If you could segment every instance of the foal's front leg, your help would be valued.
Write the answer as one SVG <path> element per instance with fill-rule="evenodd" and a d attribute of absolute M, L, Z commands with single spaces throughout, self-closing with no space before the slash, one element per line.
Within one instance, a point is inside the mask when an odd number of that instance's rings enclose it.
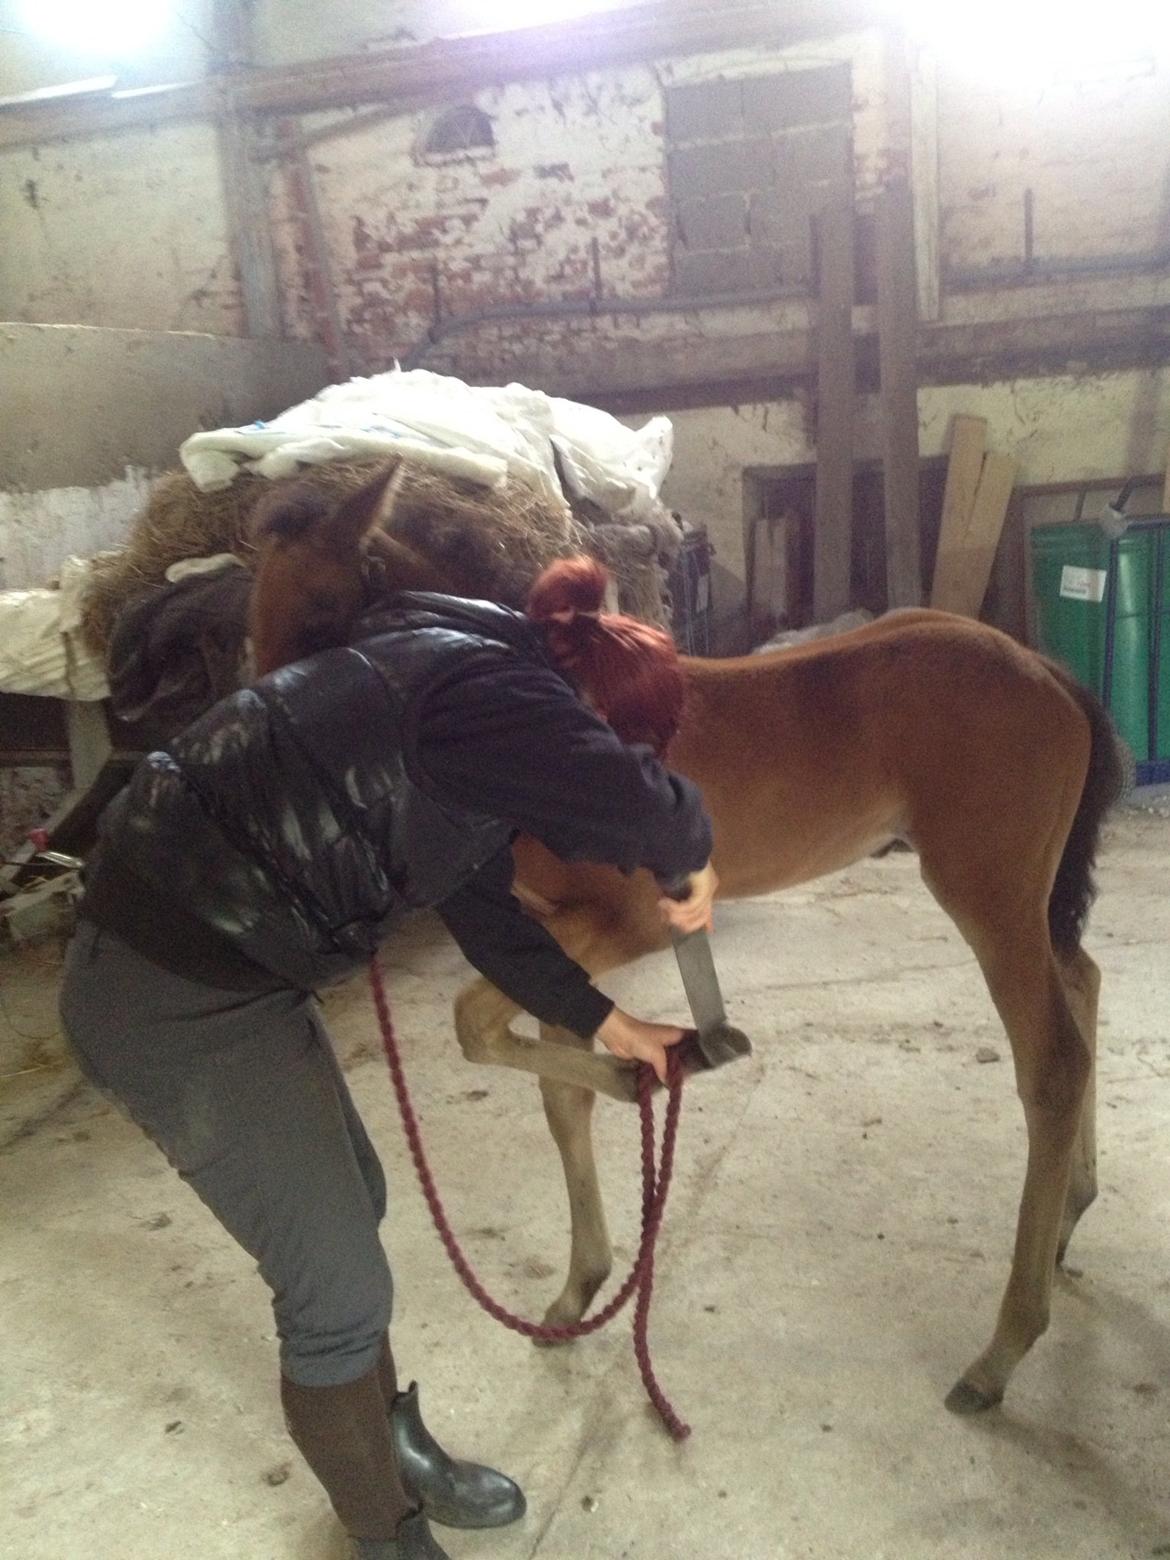
<path fill-rule="evenodd" d="M 590 1090 L 541 1079 L 540 1086 L 548 1126 L 562 1158 L 571 1215 L 571 1250 L 569 1270 L 562 1293 L 547 1310 L 544 1320 L 548 1326 L 567 1326 L 580 1320 L 611 1271 L 612 1253 L 594 1157 L 590 1122 L 596 1095 Z M 571 1032 L 541 1024 L 541 1036 L 554 1044 L 582 1048 L 591 1044 Z"/>
<path fill-rule="evenodd" d="M 456 1034 L 467 1061 L 510 1067 L 537 1074 L 541 1079 L 601 1093 L 628 1104 L 637 1100 L 638 1064 L 558 1043 L 517 1034 L 510 1028 L 510 1021 L 523 1010 L 485 979 L 478 980 L 461 992 L 455 1003 Z"/>

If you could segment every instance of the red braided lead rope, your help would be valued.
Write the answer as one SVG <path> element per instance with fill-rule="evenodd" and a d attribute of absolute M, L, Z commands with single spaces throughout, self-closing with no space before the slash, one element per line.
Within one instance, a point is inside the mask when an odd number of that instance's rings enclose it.
<path fill-rule="evenodd" d="M 593 1316 L 564 1327 L 545 1326 L 516 1316 L 493 1299 L 480 1282 L 455 1239 L 429 1167 L 401 1061 L 379 963 L 375 957 L 370 964 L 370 981 L 384 1048 L 409 1149 L 428 1208 L 453 1267 L 470 1294 L 489 1315 L 511 1330 L 543 1342 L 563 1342 L 589 1335 L 607 1325 L 637 1291 L 634 1321 L 634 1349 L 644 1387 L 672 1438 L 682 1441 L 692 1430 L 680 1418 L 658 1384 L 650 1357 L 648 1333 L 654 1274 L 654 1254 L 671 1182 L 681 1103 L 682 1068 L 673 1052 L 669 1055 L 668 1092 L 660 1164 L 655 1166 L 652 1094 L 654 1074 L 645 1064 L 639 1071 L 638 1096 L 641 1123 L 642 1195 L 642 1226 L 638 1252 L 630 1274 L 610 1301 Z"/>

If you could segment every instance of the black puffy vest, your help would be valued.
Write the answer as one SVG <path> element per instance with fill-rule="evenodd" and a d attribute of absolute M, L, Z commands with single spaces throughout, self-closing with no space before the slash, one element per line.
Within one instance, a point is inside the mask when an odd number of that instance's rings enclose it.
<path fill-rule="evenodd" d="M 513 831 L 506 823 L 436 799 L 416 760 L 417 713 L 428 690 L 479 655 L 506 653 L 548 666 L 542 635 L 522 615 L 491 604 L 412 592 L 395 598 L 393 608 L 366 620 L 362 640 L 352 647 L 329 650 L 280 670 L 221 702 L 162 750 L 149 755 L 103 818 L 100 848 L 86 883 L 95 902 L 108 908 L 93 918 L 122 930 L 112 908 L 118 896 L 141 891 L 153 904 L 174 905 L 278 980 L 306 990 L 328 985 L 368 959 L 391 926 L 409 910 L 438 904 L 508 843 Z"/>

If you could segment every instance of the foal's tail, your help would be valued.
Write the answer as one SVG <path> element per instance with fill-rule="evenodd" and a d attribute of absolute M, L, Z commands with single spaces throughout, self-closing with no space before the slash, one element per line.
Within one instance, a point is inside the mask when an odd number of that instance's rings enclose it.
<path fill-rule="evenodd" d="M 1090 758 L 1083 789 L 1056 875 L 1047 910 L 1052 946 L 1059 957 L 1068 958 L 1079 949 L 1088 913 L 1096 894 L 1093 870 L 1102 822 L 1111 808 L 1132 783 L 1132 762 L 1103 703 L 1060 665 L 1046 660 L 1045 665 L 1062 686 L 1075 698 L 1090 725 L 1091 740 Z"/>

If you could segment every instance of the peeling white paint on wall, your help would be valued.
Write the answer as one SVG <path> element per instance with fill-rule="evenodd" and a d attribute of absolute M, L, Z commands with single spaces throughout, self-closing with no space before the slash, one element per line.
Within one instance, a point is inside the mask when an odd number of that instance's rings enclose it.
<path fill-rule="evenodd" d="M 942 195 L 942 250 L 944 269 L 977 270 L 990 264 L 1021 264 L 1024 258 L 1024 198 L 1032 191 L 1035 263 L 1057 259 L 1166 254 L 1170 247 L 1170 193 L 1168 189 L 1167 125 L 1170 112 L 1170 55 L 1160 61 L 1152 56 L 1134 61 L 1129 76 L 1097 79 L 1054 79 L 1051 72 L 1025 84 L 977 82 L 953 67 L 939 76 L 939 148 Z"/>
<path fill-rule="evenodd" d="M 145 504 L 153 474 L 143 469 L 127 469 L 123 478 L 96 488 L 68 487 L 26 493 L 0 491 L 0 589 L 25 589 L 48 585 L 68 555 L 87 557 L 123 542 L 133 520 Z"/>
<path fill-rule="evenodd" d="M 919 393 L 921 454 L 942 454 L 948 448 L 950 419 L 957 411 L 987 418 L 989 446 L 1015 456 L 1019 463 L 1018 484 L 1023 486 L 1092 478 L 1155 474 L 1165 469 L 1170 443 L 1170 369 L 1124 371 L 1083 377 L 1064 376 L 1015 380 L 984 385 L 932 387 Z"/>

